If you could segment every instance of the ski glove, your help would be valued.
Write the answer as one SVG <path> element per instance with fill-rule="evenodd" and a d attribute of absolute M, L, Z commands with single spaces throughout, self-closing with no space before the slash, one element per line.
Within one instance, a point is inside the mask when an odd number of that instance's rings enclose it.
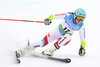
<path fill-rule="evenodd" d="M 82 46 L 79 50 L 79 54 L 80 56 L 84 56 L 85 54 L 86 53 L 84 48 Z"/>
<path fill-rule="evenodd" d="M 52 21 L 54 17 L 54 15 L 50 15 L 49 17 L 44 20 L 44 24 L 46 25 L 50 25 L 52 23 L 51 19 Z"/>
<path fill-rule="evenodd" d="M 50 19 L 48 18 L 44 20 L 44 24 L 46 25 L 50 25 L 52 23 Z"/>

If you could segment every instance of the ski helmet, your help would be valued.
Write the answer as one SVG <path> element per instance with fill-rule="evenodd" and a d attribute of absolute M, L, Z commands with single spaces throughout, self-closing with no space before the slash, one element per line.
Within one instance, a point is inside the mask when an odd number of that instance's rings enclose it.
<path fill-rule="evenodd" d="M 79 16 L 82 17 L 86 18 L 86 13 L 84 9 L 80 8 L 79 8 L 75 10 L 75 17 Z"/>

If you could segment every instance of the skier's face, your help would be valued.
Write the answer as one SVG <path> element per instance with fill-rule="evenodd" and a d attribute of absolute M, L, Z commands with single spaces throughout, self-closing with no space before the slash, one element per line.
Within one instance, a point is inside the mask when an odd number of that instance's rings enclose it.
<path fill-rule="evenodd" d="M 83 17 L 78 16 L 75 18 L 75 22 L 78 24 L 82 22 L 82 20 L 83 22 L 85 18 Z"/>
<path fill-rule="evenodd" d="M 82 20 L 76 20 L 78 19 L 75 20 L 77 24 L 78 24 L 82 22 Z"/>
<path fill-rule="evenodd" d="M 84 21 L 85 18 L 80 16 L 77 16 L 74 12 L 75 19 L 75 23 L 79 24 L 80 23 L 83 21 Z"/>

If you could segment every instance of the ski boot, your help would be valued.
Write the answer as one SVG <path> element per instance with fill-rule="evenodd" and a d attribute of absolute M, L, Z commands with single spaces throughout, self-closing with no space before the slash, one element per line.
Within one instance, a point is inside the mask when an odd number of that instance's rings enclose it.
<path fill-rule="evenodd" d="M 16 53 L 16 57 L 18 58 L 24 56 L 24 51 L 22 50 L 17 50 Z"/>
<path fill-rule="evenodd" d="M 46 50 L 42 51 L 42 54 L 45 55 L 49 56 L 53 56 L 54 51 L 56 51 L 56 49 L 53 44 L 51 47 Z"/>
<path fill-rule="evenodd" d="M 27 46 L 25 48 L 15 51 L 16 55 L 17 58 L 22 57 L 29 51 L 29 46 L 30 44 L 28 40 L 27 39 L 28 43 Z"/>

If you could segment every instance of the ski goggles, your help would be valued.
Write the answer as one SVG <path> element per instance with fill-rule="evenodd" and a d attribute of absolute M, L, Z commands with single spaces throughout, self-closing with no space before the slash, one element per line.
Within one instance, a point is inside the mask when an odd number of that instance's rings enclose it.
<path fill-rule="evenodd" d="M 75 19 L 77 19 L 78 21 L 82 20 L 80 21 L 84 21 L 85 18 L 80 16 L 77 16 L 75 12 L 74 14 L 75 15 Z"/>
<path fill-rule="evenodd" d="M 82 20 L 80 21 L 84 21 L 85 18 L 83 17 L 77 16 L 76 18 L 78 21 Z"/>

